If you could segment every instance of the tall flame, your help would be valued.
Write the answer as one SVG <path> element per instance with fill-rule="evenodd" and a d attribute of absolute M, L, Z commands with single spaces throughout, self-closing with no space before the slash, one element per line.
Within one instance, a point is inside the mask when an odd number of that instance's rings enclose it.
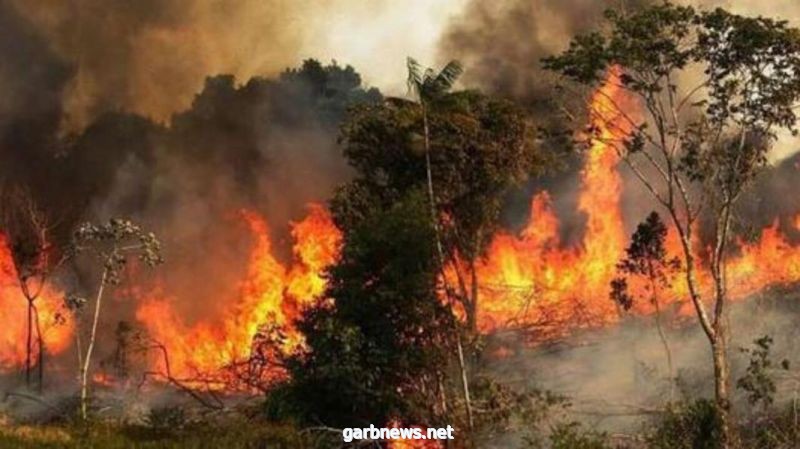
<path fill-rule="evenodd" d="M 254 239 L 245 278 L 240 285 L 238 298 L 231 302 L 235 305 L 225 311 L 221 318 L 188 325 L 173 309 L 171 300 L 157 293 L 142 302 L 136 313 L 137 319 L 144 325 L 152 339 L 164 345 L 169 359 L 169 373 L 176 378 L 190 378 L 201 374 L 212 373 L 249 356 L 254 339 L 265 325 L 279 327 L 286 337 L 285 350 L 300 344 L 300 337 L 292 326 L 301 311 L 314 298 L 324 292 L 325 284 L 322 274 L 325 268 L 337 259 L 341 237 L 326 210 L 318 205 L 310 205 L 308 217 L 292 225 L 292 235 L 295 240 L 293 250 L 295 258 L 291 266 L 285 266 L 275 257 L 267 225 L 262 217 L 251 211 L 243 211 L 242 216 Z M 167 370 L 162 360 L 161 370 Z"/>
<path fill-rule="evenodd" d="M 579 208 L 586 216 L 586 227 L 582 245 L 564 249 L 558 235 L 558 221 L 550 205 L 550 197 L 546 191 L 533 197 L 529 224 L 518 236 L 504 232 L 497 235 L 490 246 L 486 258 L 477 266 L 481 282 L 479 326 L 483 332 L 506 326 L 536 326 L 543 339 L 550 335 L 561 335 L 575 328 L 610 324 L 619 320 L 619 313 L 609 297 L 609 284 L 616 273 L 616 264 L 624 254 L 627 239 L 621 211 L 622 180 L 616 168 L 620 158 L 611 142 L 618 142 L 632 130 L 628 118 L 612 113 L 620 108 L 635 111 L 635 106 L 619 87 L 619 72 L 612 69 L 604 86 L 593 95 L 590 116 L 597 137 L 590 146 L 582 173 Z M 729 259 L 727 270 L 730 295 L 735 299 L 750 295 L 770 286 L 800 281 L 800 247 L 791 244 L 780 231 L 777 222 L 762 231 L 760 240 L 754 243 L 739 242 L 738 253 Z M 675 275 L 661 301 L 675 304 L 682 315 L 691 313 L 686 284 L 682 277 Z M 701 266 L 697 276 L 704 298 L 709 298 L 712 284 L 708 271 Z M 675 230 L 670 228 L 666 243 L 671 256 L 680 256 L 680 247 Z M 650 313 L 656 311 L 648 301 L 636 304 L 635 312 Z M 792 224 L 800 229 L 800 214 Z M 698 254 L 702 248 L 698 242 L 693 242 Z"/>
<path fill-rule="evenodd" d="M 477 265 L 478 277 L 482 285 L 478 326 L 485 331 L 509 324 L 555 326 L 558 332 L 564 324 L 585 325 L 605 324 L 617 320 L 615 309 L 605 293 L 614 274 L 616 262 L 625 247 L 624 225 L 619 205 L 623 181 L 616 169 L 620 157 L 608 142 L 622 138 L 631 126 L 624 119 L 613 112 L 624 100 L 617 81 L 618 73 L 612 72 L 607 83 L 593 95 L 590 118 L 597 137 L 592 140 L 581 176 L 582 186 L 578 202 L 579 209 L 587 218 L 583 244 L 579 247 L 562 249 L 558 231 L 559 222 L 551 207 L 549 194 L 543 191 L 532 199 L 530 221 L 518 237 L 504 231 L 497 235 L 490 246 L 486 258 Z"/>

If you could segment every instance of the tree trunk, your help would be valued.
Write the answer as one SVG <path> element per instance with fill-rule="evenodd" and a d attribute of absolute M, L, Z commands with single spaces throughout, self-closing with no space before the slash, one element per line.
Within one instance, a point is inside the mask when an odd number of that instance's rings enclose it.
<path fill-rule="evenodd" d="M 473 335 L 477 335 L 478 330 L 477 327 L 477 320 L 479 293 L 477 274 L 474 257 L 470 261 L 471 291 L 468 310 L 467 308 L 466 312 L 468 323 L 468 329 Z"/>
<path fill-rule="evenodd" d="M 424 145 L 426 167 L 427 187 L 429 199 L 432 224 L 435 234 L 437 254 L 438 255 L 442 276 L 444 276 L 445 257 L 442 245 L 434 192 L 432 177 L 432 170 L 430 156 L 430 144 L 428 119 L 426 106 L 421 101 L 423 116 L 423 123 Z"/>
<path fill-rule="evenodd" d="M 30 389 L 31 385 L 32 361 L 32 343 L 33 321 L 33 304 L 30 298 L 27 298 L 27 326 L 26 349 L 25 377 L 26 381 L 26 387 Z"/>
<path fill-rule="evenodd" d="M 685 272 L 687 285 L 702 328 L 707 337 L 711 347 L 714 369 L 715 395 L 715 411 L 718 417 L 720 426 L 720 449 L 733 449 L 735 442 L 735 430 L 732 426 L 731 419 L 731 407 L 729 394 L 730 376 L 730 371 L 727 353 L 727 345 L 728 331 L 723 314 L 726 297 L 724 277 L 724 242 L 730 215 L 726 215 L 725 223 L 717 222 L 717 243 L 711 264 L 711 271 L 715 286 L 715 313 L 712 323 L 704 307 L 697 288 L 694 260 L 691 245 L 691 226 L 683 228 L 677 214 L 674 210 L 670 210 L 674 222 L 681 236 L 681 241 L 686 263 Z"/>
<path fill-rule="evenodd" d="M 81 416 L 84 421 L 87 419 L 88 383 L 88 378 L 90 363 L 96 339 L 97 328 L 98 324 L 102 298 L 107 279 L 108 271 L 104 270 L 101 280 L 96 299 L 92 325 L 88 345 L 81 369 L 80 377 L 81 385 L 81 394 L 80 398 Z"/>
<path fill-rule="evenodd" d="M 44 344 L 38 310 L 35 306 L 33 307 L 35 327 L 37 336 L 38 356 L 37 362 L 38 388 L 39 394 L 43 394 L 44 386 L 43 380 L 44 376 L 44 367 L 45 353 Z"/>
<path fill-rule="evenodd" d="M 436 242 L 436 246 L 440 269 L 443 282 L 447 283 L 445 272 L 445 259 L 441 237 L 432 178 L 432 170 L 430 156 L 430 144 L 428 119 L 426 106 L 422 100 L 420 102 L 422 108 L 423 116 L 424 146 L 425 154 L 427 185 L 430 205 L 432 225 L 433 225 Z M 468 424 L 468 428 L 472 431 L 473 425 L 473 419 L 467 372 L 460 335 L 457 335 L 457 345 L 459 365 Z"/>
<path fill-rule="evenodd" d="M 650 280 L 651 288 L 653 293 L 651 299 L 655 308 L 655 323 L 659 337 L 664 348 L 667 364 L 669 380 L 669 403 L 674 402 L 674 395 L 675 377 L 671 349 L 665 332 L 663 328 L 660 303 L 658 296 L 658 285 L 656 281 L 656 274 L 651 262 L 648 261 L 648 273 Z"/>
<path fill-rule="evenodd" d="M 468 379 L 460 334 L 457 340 L 457 346 L 459 361 L 461 372 L 461 378 L 464 396 L 467 419 L 468 429 L 472 430 L 474 425 L 469 388 Z"/>
<path fill-rule="evenodd" d="M 727 346 L 724 335 L 720 335 L 716 342 L 712 343 L 712 349 L 714 365 L 715 395 L 715 403 L 719 421 L 720 431 L 720 449 L 730 449 L 734 447 L 734 434 L 731 421 L 731 415 L 729 395 L 730 375 L 727 354 Z"/>
<path fill-rule="evenodd" d="M 714 338 L 712 342 L 712 350 L 714 362 L 715 391 L 716 407 L 719 419 L 721 438 L 720 445 L 721 449 L 732 449 L 737 443 L 736 429 L 731 416 L 731 404 L 729 396 L 730 372 L 727 349 L 729 331 L 725 307 L 727 300 L 726 265 L 726 253 L 732 205 L 731 197 L 727 196 L 720 212 L 716 230 L 716 245 L 711 264 L 711 270 L 715 288 Z"/>

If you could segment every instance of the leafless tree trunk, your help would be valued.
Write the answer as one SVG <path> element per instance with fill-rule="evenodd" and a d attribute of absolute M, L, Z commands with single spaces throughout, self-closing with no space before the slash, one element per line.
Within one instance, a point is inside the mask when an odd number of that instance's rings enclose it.
<path fill-rule="evenodd" d="M 28 388 L 32 387 L 34 365 L 38 363 L 38 388 L 41 393 L 43 386 L 43 367 L 44 345 L 36 303 L 44 290 L 50 275 L 63 262 L 63 258 L 57 261 L 51 260 L 51 245 L 49 241 L 49 233 L 55 226 L 46 214 L 37 204 L 33 195 L 26 187 L 16 185 L 2 187 L 0 202 L 0 229 L 8 238 L 17 277 L 17 282 L 27 307 L 25 346 L 25 381 Z M 37 345 L 38 355 L 34 353 L 34 345 Z"/>
<path fill-rule="evenodd" d="M 433 184 L 432 171 L 430 156 L 430 147 L 429 126 L 427 110 L 425 103 L 421 99 L 420 104 L 422 109 L 423 119 L 424 146 L 426 166 L 427 185 L 431 214 L 432 225 L 434 229 L 437 253 L 439 261 L 439 265 L 443 283 L 447 283 L 445 268 L 446 260 L 443 248 L 439 223 L 439 215 L 437 211 Z M 462 389 L 469 429 L 473 429 L 473 417 L 469 386 L 467 369 L 463 352 L 461 337 L 457 329 L 457 342 L 458 360 L 461 377 Z M 445 286 L 445 289 L 449 292 L 449 287 Z"/>
<path fill-rule="evenodd" d="M 91 360 L 96 340 L 97 331 L 102 301 L 108 275 L 108 271 L 104 270 L 98 289 L 96 297 L 92 324 L 87 347 L 85 354 L 82 359 L 82 363 L 80 372 L 81 392 L 80 398 L 81 416 L 83 420 L 87 420 L 88 382 Z"/>

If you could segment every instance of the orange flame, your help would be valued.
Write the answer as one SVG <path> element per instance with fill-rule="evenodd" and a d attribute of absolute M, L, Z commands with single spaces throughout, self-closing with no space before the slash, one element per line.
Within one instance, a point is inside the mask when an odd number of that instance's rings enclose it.
<path fill-rule="evenodd" d="M 626 241 L 619 201 L 622 190 L 622 180 L 616 168 L 620 158 L 609 141 L 621 139 L 631 127 L 622 117 L 612 115 L 623 100 L 615 72 L 611 72 L 609 82 L 592 97 L 591 118 L 597 137 L 592 140 L 582 174 L 582 185 L 578 205 L 587 218 L 584 242 L 580 247 L 562 249 L 558 233 L 558 219 L 551 208 L 547 191 L 533 197 L 529 224 L 517 237 L 504 231 L 496 236 L 489 248 L 487 257 L 476 267 L 482 284 L 478 324 L 485 331 L 512 324 L 528 324 L 555 325 L 559 331 L 563 324 L 588 325 L 606 324 L 617 319 L 614 306 L 607 298 L 608 284 L 614 275 L 616 261 L 624 250 Z"/>
<path fill-rule="evenodd" d="M 635 106 L 619 88 L 618 72 L 612 71 L 607 82 L 592 98 L 590 120 L 595 130 L 582 173 L 578 207 L 587 219 L 582 243 L 568 248 L 559 238 L 559 220 L 552 208 L 549 194 L 543 191 L 532 198 L 529 224 L 518 234 L 499 232 L 487 249 L 487 256 L 476 263 L 480 290 L 478 326 L 484 332 L 515 325 L 537 327 L 541 339 L 563 334 L 577 328 L 609 325 L 619 321 L 619 312 L 608 296 L 610 282 L 616 274 L 616 264 L 623 255 L 628 241 L 621 211 L 622 179 L 617 169 L 619 157 L 611 142 L 621 140 L 632 130 L 627 118 L 612 113 L 620 107 L 635 112 Z M 307 218 L 292 224 L 293 260 L 286 264 L 274 255 L 273 243 L 265 219 L 250 210 L 241 214 L 253 237 L 246 273 L 236 295 L 228 303 L 233 305 L 214 318 L 188 324 L 174 308 L 172 299 L 157 288 L 138 303 L 136 317 L 154 340 L 164 345 L 169 358 L 169 370 L 163 357 L 153 357 L 154 368 L 180 379 L 217 372 L 251 355 L 254 342 L 267 325 L 280 329 L 283 337 L 281 351 L 292 351 L 302 345 L 302 336 L 293 328 L 300 313 L 325 291 L 324 269 L 338 259 L 342 236 L 322 205 L 310 205 Z M 800 248 L 780 232 L 777 222 L 764 230 L 755 243 L 740 242 L 727 268 L 731 296 L 741 298 L 771 286 L 800 281 Z M 0 236 L 0 306 L 8 318 L 0 332 L 0 369 L 24 364 L 25 302 L 19 292 L 11 256 L 4 237 Z M 67 348 L 73 324 L 48 328 L 44 336 L 48 351 L 56 353 Z M 662 301 L 672 304 L 683 314 L 691 314 L 684 279 L 676 278 Z M 38 303 L 43 324 L 55 321 L 57 293 L 47 290 Z M 712 285 L 707 271 L 701 268 L 697 277 L 705 299 Z M 679 245 L 673 228 L 667 236 L 667 247 L 677 256 Z M 645 314 L 655 311 L 646 301 L 639 302 L 634 311 Z M 800 232 L 800 213 L 790 223 Z M 699 242 L 693 242 L 699 253 L 703 252 Z M 399 443 L 392 443 L 395 448 L 406 447 Z"/>
<path fill-rule="evenodd" d="M 620 108 L 636 112 L 636 105 L 621 91 L 618 71 L 611 71 L 605 85 L 595 93 L 591 101 L 590 118 L 594 133 L 581 175 L 581 188 L 578 200 L 579 209 L 587 218 L 582 244 L 566 248 L 559 238 L 559 220 L 552 208 L 549 193 L 542 192 L 532 197 L 530 223 L 517 235 L 502 231 L 495 236 L 484 259 L 478 261 L 477 268 L 480 290 L 478 326 L 484 332 L 515 325 L 538 327 L 540 338 L 563 335 L 576 328 L 603 326 L 619 321 L 619 311 L 608 296 L 610 282 L 616 274 L 616 264 L 623 255 L 628 241 L 620 206 L 623 182 L 617 169 L 620 159 L 615 147 L 633 128 L 628 118 L 614 113 Z M 241 285 L 241 297 L 219 323 L 202 322 L 191 326 L 186 326 L 163 299 L 150 299 L 140 306 L 137 315 L 156 339 L 167 344 L 173 370 L 185 374 L 215 370 L 248 355 L 253 339 L 263 324 L 279 326 L 288 336 L 287 351 L 303 341 L 292 326 L 300 311 L 325 290 L 325 280 L 320 273 L 338 257 L 341 236 L 322 205 L 311 205 L 307 219 L 293 225 L 291 234 L 295 242 L 293 263 L 288 267 L 274 257 L 267 227 L 262 218 L 250 211 L 243 214 L 255 239 L 246 278 Z M 731 296 L 743 297 L 770 286 L 800 280 L 800 248 L 791 244 L 779 231 L 777 223 L 763 231 L 761 239 L 754 244 L 740 243 L 738 256 L 733 257 L 728 266 Z M 684 279 L 676 277 L 661 301 L 675 304 L 680 314 L 691 314 Z M 701 268 L 698 273 L 698 281 L 706 298 L 711 286 L 709 274 Z M 666 243 L 672 255 L 679 255 L 679 245 L 674 229 L 670 229 Z M 633 311 L 643 314 L 654 313 L 654 307 L 646 301 L 639 301 Z M 631 289 L 645 288 L 633 281 Z M 799 214 L 793 224 L 800 230 Z M 699 241 L 694 243 L 700 253 Z"/>
<path fill-rule="evenodd" d="M 272 243 L 266 222 L 258 214 L 245 210 L 242 215 L 254 239 L 245 279 L 240 286 L 240 296 L 218 321 L 203 321 L 189 326 L 176 314 L 167 298 L 157 294 L 143 301 L 136 313 L 137 319 L 142 322 L 152 338 L 165 346 L 169 359 L 169 370 L 171 375 L 178 378 L 217 372 L 224 367 L 249 356 L 254 339 L 265 325 L 279 327 L 285 336 L 284 350 L 291 350 L 301 343 L 301 338 L 292 325 L 303 309 L 324 291 L 325 283 L 321 273 L 338 257 L 341 236 L 326 210 L 318 205 L 310 205 L 308 216 L 303 220 L 293 224 L 291 233 L 295 241 L 293 249 L 295 259 L 289 267 L 283 265 L 273 254 Z"/>
<path fill-rule="evenodd" d="M 622 180 L 616 168 L 620 158 L 612 142 L 620 142 L 631 130 L 631 124 L 626 117 L 612 115 L 613 111 L 621 109 L 636 111 L 635 107 L 619 88 L 618 71 L 611 71 L 606 83 L 592 98 L 590 116 L 596 135 L 586 157 L 579 200 L 579 209 L 586 215 L 587 223 L 582 245 L 563 249 L 558 236 L 558 220 L 550 206 L 549 194 L 545 191 L 533 197 L 529 224 L 518 236 L 504 232 L 497 235 L 490 246 L 486 258 L 478 265 L 478 277 L 481 282 L 478 324 L 481 330 L 488 331 L 510 325 L 537 326 L 542 337 L 564 334 L 574 328 L 605 325 L 618 321 L 619 313 L 608 295 L 610 282 L 616 274 L 616 264 L 624 254 L 627 239 L 620 206 Z M 800 281 L 800 247 L 792 245 L 775 224 L 763 230 L 760 240 L 751 244 L 739 242 L 739 254 L 730 258 L 727 268 L 729 292 L 734 299 L 750 295 L 771 286 Z M 683 278 L 676 276 L 661 301 L 676 304 L 681 315 L 693 313 L 688 301 L 688 290 Z M 704 299 L 709 298 L 712 284 L 708 271 L 701 267 L 697 276 Z M 675 230 L 670 228 L 666 244 L 672 256 L 681 255 L 680 247 Z M 654 307 L 645 300 L 635 306 L 636 313 L 654 313 Z M 698 241 L 692 243 L 698 255 L 702 252 Z M 792 224 L 800 230 L 800 213 Z"/>
<path fill-rule="evenodd" d="M 7 237 L 0 233 L 0 308 L 3 318 L 0 330 L 0 369 L 6 370 L 25 365 L 27 340 L 27 301 L 22 294 Z M 44 348 L 50 354 L 59 354 L 69 347 L 73 324 L 60 310 L 62 294 L 50 286 L 46 286 L 35 303 L 38 312 Z M 34 363 L 38 352 L 38 348 L 33 348 Z M 36 336 L 35 324 L 32 333 L 35 346 Z"/>

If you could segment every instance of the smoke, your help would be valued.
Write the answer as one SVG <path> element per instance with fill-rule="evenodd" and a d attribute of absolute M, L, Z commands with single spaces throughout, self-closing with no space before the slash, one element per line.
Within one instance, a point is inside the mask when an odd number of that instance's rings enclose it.
<path fill-rule="evenodd" d="M 76 67 L 75 76 L 70 80 L 65 99 L 67 114 L 65 126 L 69 129 L 80 129 L 101 112 L 123 108 L 164 122 L 172 112 L 186 108 L 207 74 L 230 73 L 246 79 L 257 74 L 274 74 L 284 67 L 296 63 L 304 31 L 304 2 L 244 0 L 228 3 L 200 0 L 147 0 L 134 2 L 124 1 L 87 0 L 32 2 L 12 0 L 17 9 L 39 29 L 57 53 Z"/>
<path fill-rule="evenodd" d="M 0 147 L 9 151 L 3 151 L 0 173 L 4 177 L 16 177 L 19 173 L 35 170 L 42 161 L 54 155 L 56 150 L 56 140 L 54 136 L 61 113 L 61 95 L 65 84 L 72 74 L 70 66 L 51 51 L 48 43 L 27 23 L 21 19 L 5 0 L 0 0 L 0 52 L 3 56 L 0 66 Z"/>
<path fill-rule="evenodd" d="M 237 0 L 222 2 L 215 0 L 145 0 L 133 2 L 122 0 L 48 0 L 36 2 L 8 0 L 41 33 L 57 55 L 75 67 L 75 74 L 66 88 L 64 130 L 81 130 L 102 112 L 123 109 L 166 123 L 172 113 L 187 108 L 207 75 L 226 73 L 243 80 L 256 76 L 275 76 L 285 67 L 297 65 L 306 58 L 345 60 L 365 70 L 369 82 L 400 88 L 404 79 L 404 61 L 408 54 L 425 60 L 433 59 L 433 50 L 444 22 L 460 7 L 464 0 L 427 0 L 408 5 L 386 0 L 363 2 L 356 0 Z"/>
<path fill-rule="evenodd" d="M 271 234 L 280 255 L 290 259 L 288 223 L 305 215 L 307 203 L 327 199 L 336 185 L 348 178 L 350 172 L 336 145 L 337 128 L 348 105 L 362 101 L 374 101 L 380 98 L 378 91 L 362 89 L 359 75 L 351 68 L 308 61 L 299 69 L 285 72 L 275 79 L 253 78 L 239 86 L 231 74 L 208 78 L 189 109 L 174 115 L 167 127 L 132 114 L 104 113 L 77 138 L 67 152 L 81 176 L 97 181 L 81 195 L 90 198 L 84 218 L 99 220 L 114 216 L 130 217 L 160 236 L 168 263 L 159 270 L 158 278 L 163 279 L 164 292 L 188 321 L 215 316 L 216 312 L 232 306 L 221 299 L 237 297 L 251 242 L 249 233 L 239 213 L 244 208 L 264 215 L 273 229 Z M 119 304 L 114 309 L 124 317 L 132 305 Z"/>
<path fill-rule="evenodd" d="M 464 83 L 513 100 L 525 105 L 539 125 L 555 128 L 565 125 L 564 108 L 569 108 L 574 118 L 565 126 L 580 127 L 585 120 L 585 106 L 580 99 L 554 91 L 555 76 L 542 68 L 541 58 L 561 53 L 575 35 L 602 29 L 604 10 L 611 8 L 631 11 L 653 2 L 648 0 L 615 1 L 569 0 L 560 2 L 505 0 L 487 3 L 475 0 L 467 4 L 461 14 L 451 21 L 439 44 L 440 59 L 458 59 L 465 64 Z M 754 219 L 754 225 L 768 225 L 777 217 L 782 217 L 788 226 L 789 212 L 797 210 L 786 195 L 793 185 L 797 167 L 792 157 L 800 148 L 800 140 L 783 131 L 769 155 L 773 163 L 756 186 L 751 196 L 757 200 L 745 209 L 746 217 Z M 580 155 L 574 155 L 567 160 L 567 169 L 555 175 L 535 180 L 522 191 L 511 195 L 506 215 L 508 223 L 519 224 L 529 216 L 529 199 L 533 191 L 544 190 L 551 192 L 555 209 L 562 220 L 562 242 L 580 241 L 585 219 L 577 210 L 576 203 L 581 163 Z M 800 7 L 796 2 L 784 1 L 773 3 L 750 1 L 704 0 L 688 0 L 681 2 L 705 9 L 723 7 L 742 15 L 774 17 L 779 10 L 780 18 L 794 26 L 800 25 Z M 626 170 L 626 183 L 623 203 L 626 223 L 630 229 L 653 208 L 648 194 Z M 781 198 L 778 210 L 773 207 L 776 198 Z M 691 85 L 690 76 L 686 76 L 685 85 Z"/>
<path fill-rule="evenodd" d="M 572 405 L 569 411 L 571 418 L 580 421 L 594 429 L 627 433 L 635 433 L 657 416 L 656 411 L 669 401 L 689 401 L 701 398 L 713 398 L 713 371 L 708 340 L 693 317 L 677 318 L 667 309 L 660 320 L 671 353 L 676 381 L 671 383 L 664 343 L 659 335 L 654 316 L 629 317 L 618 326 L 592 331 L 587 331 L 558 342 L 532 348 L 523 344 L 515 348 L 513 356 L 488 362 L 486 370 L 512 386 L 521 389 L 542 389 L 568 396 Z M 729 350 L 732 366 L 732 384 L 744 374 L 750 358 L 741 348 L 752 348 L 754 340 L 766 335 L 774 339 L 769 356 L 776 368 L 784 358 L 792 367 L 797 360 L 793 342 L 798 336 L 798 321 L 797 292 L 775 291 L 734 304 L 731 310 L 732 335 Z M 777 386 L 776 403 L 782 406 L 792 399 L 794 383 L 774 375 Z M 734 388 L 733 396 L 742 417 L 747 416 L 746 398 L 743 391 Z M 514 340 L 507 337 L 502 344 L 507 345 Z"/>
<path fill-rule="evenodd" d="M 155 276 L 138 278 L 134 282 L 158 282 L 187 322 L 216 316 L 214 312 L 232 306 L 223 300 L 237 297 L 252 238 L 238 212 L 245 208 L 264 215 L 273 228 L 272 238 L 283 256 L 289 257 L 288 222 L 304 216 L 306 203 L 328 199 L 334 187 L 350 175 L 336 142 L 338 126 L 350 104 L 380 99 L 378 90 L 363 88 L 361 76 L 350 67 L 308 61 L 299 68 L 270 76 L 238 79 L 233 75 L 202 76 L 200 88 L 191 91 L 189 104 L 162 123 L 140 114 L 120 109 L 126 102 L 139 100 L 136 61 L 127 48 L 117 49 L 118 67 L 110 59 L 92 71 L 91 57 L 77 65 L 51 49 L 70 44 L 66 37 L 48 37 L 4 0 L 0 0 L 0 46 L 5 56 L 0 65 L 0 182 L 32 186 L 37 200 L 59 226 L 55 244 L 65 244 L 78 220 L 102 221 L 112 217 L 129 217 L 161 238 L 168 263 Z M 118 5 L 109 18 L 98 12 L 98 19 L 111 20 L 119 15 L 136 17 L 130 36 L 156 24 L 174 24 L 166 13 L 149 15 L 132 6 Z M 132 320 L 136 304 L 121 291 L 107 303 L 113 314 L 100 334 L 111 335 L 118 320 Z M 59 279 L 66 289 L 83 293 L 91 287 L 93 267 L 83 265 L 76 279 Z M 64 135 L 62 118 L 82 109 L 87 123 Z M 78 107 L 74 102 L 76 84 L 94 89 Z M 112 51 L 99 45 L 100 35 L 86 42 L 88 53 Z M 109 24 L 83 24 L 98 33 Z M 164 100 L 174 101 L 172 91 Z M 90 9 L 81 13 L 93 18 Z"/>
<path fill-rule="evenodd" d="M 267 216 L 278 245 L 287 256 L 286 223 L 303 215 L 306 202 L 328 199 L 333 187 L 350 175 L 336 143 L 337 128 L 348 104 L 380 98 L 352 68 L 307 63 L 296 71 L 280 72 L 310 55 L 358 62 L 371 80 L 393 84 L 403 79 L 403 60 L 407 54 L 426 60 L 460 59 L 467 67 L 462 83 L 523 103 L 540 123 L 560 117 L 540 58 L 563 50 L 573 35 L 596 27 L 608 6 L 636 7 L 645 0 L 486 1 L 433 1 L 429 7 L 411 8 L 404 2 L 377 1 L 367 6 L 352 0 L 325 2 L 277 0 L 138 0 L 0 1 L 0 178 L 33 186 L 41 202 L 67 230 L 77 220 L 127 216 L 155 231 L 164 243 L 167 263 L 157 274 L 180 313 L 189 321 L 215 316 L 238 286 L 250 243 L 236 211 L 247 207 Z M 610 330 L 598 344 L 563 352 L 520 351 L 518 358 L 495 367 L 510 378 L 531 374 L 538 384 L 583 398 L 620 402 L 634 393 L 657 399 L 663 394 L 663 382 L 641 380 L 642 366 L 655 367 L 655 378 L 664 379 L 660 345 L 651 327 L 632 325 Z M 747 214 L 767 220 L 775 216 L 774 197 L 781 200 L 781 216 L 797 211 L 796 158 L 790 158 L 759 182 L 756 191 L 763 199 Z M 532 185 L 513 202 L 528 205 L 531 191 L 545 186 L 554 196 L 557 213 L 565 224 L 566 244 L 578 239 L 583 225 L 576 206 L 578 158 L 574 170 Z M 672 331 L 680 367 L 709 366 L 698 332 Z M 770 14 L 777 10 L 798 21 L 800 8 L 785 0 L 780 7 L 764 2 L 729 2 L 734 11 Z M 116 319 L 131 319 L 133 305 L 115 297 L 109 305 Z M 116 320 L 109 320 L 101 335 L 112 335 Z M 688 377 L 697 381 L 709 373 L 702 370 Z M 449 18 L 463 4 L 461 14 Z"/>

